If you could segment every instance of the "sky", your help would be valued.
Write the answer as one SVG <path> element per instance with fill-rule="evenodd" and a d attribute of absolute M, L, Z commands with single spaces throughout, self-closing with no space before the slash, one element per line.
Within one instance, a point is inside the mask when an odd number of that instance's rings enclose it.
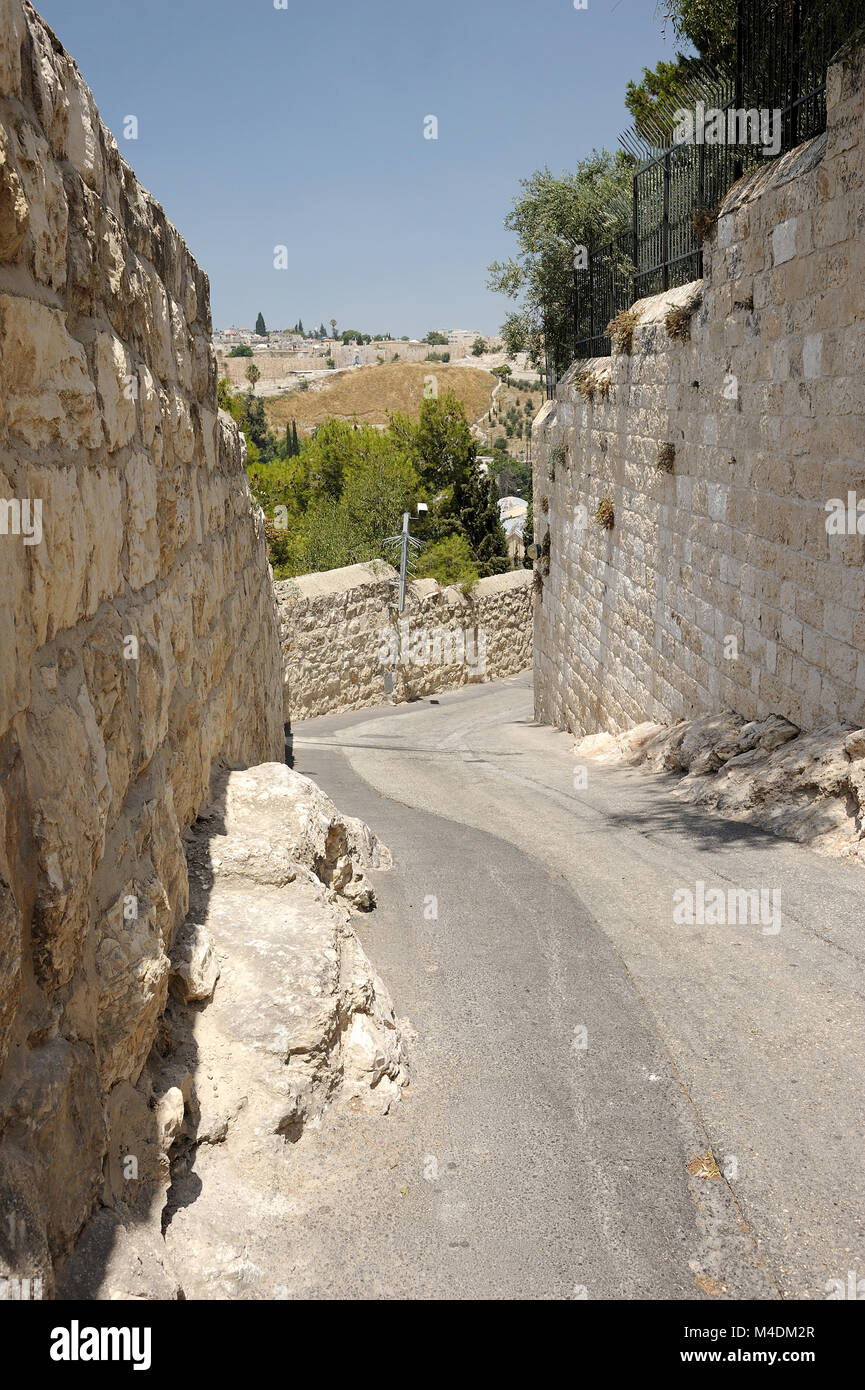
<path fill-rule="evenodd" d="M 625 83 L 676 50 L 655 0 L 591 0 L 579 10 L 568 0 L 175 0 L 36 0 L 36 7 L 76 60 L 122 153 L 186 239 L 197 261 L 210 276 L 214 325 L 251 327 L 261 310 L 270 329 L 337 321 L 338 327 L 421 337 L 432 328 L 498 331 L 510 302 L 486 289 L 487 265 L 515 253 L 515 239 L 502 225 L 522 179 L 546 164 L 558 174 L 597 147 L 613 148 L 629 118 L 623 102 Z M 424 139 L 426 117 L 437 117 L 438 139 Z M 124 138 L 126 117 L 137 117 L 138 139 Z M 274 249 L 287 247 L 287 269 L 274 268 Z"/>

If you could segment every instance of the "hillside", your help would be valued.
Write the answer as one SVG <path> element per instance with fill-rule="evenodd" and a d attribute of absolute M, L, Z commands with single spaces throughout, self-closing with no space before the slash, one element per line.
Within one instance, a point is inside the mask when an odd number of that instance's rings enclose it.
<path fill-rule="evenodd" d="M 390 414 L 402 412 L 416 419 L 427 377 L 435 376 L 440 394 L 451 389 L 464 403 L 469 420 L 475 420 L 488 409 L 496 378 L 483 369 L 436 363 L 389 363 L 358 368 L 337 374 L 305 392 L 296 390 L 282 396 L 265 398 L 264 403 L 268 424 L 275 429 L 283 428 L 288 421 L 295 421 L 301 434 L 330 418 L 356 419 L 367 424 L 386 426 Z"/>

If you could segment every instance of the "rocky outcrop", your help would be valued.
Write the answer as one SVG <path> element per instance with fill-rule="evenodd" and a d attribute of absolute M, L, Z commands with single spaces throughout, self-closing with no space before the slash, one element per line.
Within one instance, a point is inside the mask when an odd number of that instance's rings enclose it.
<path fill-rule="evenodd" d="M 208 282 L 164 212 L 125 165 L 75 64 L 29 4 L 0 0 L 0 650 L 0 1206 L 0 1272 L 42 1281 L 49 1296 L 54 1262 L 68 1251 L 117 1163 L 111 1139 L 129 1109 L 164 1008 L 189 897 L 182 835 L 206 799 L 214 764 L 243 765 L 283 756 L 277 619 L 260 516 L 251 507 L 240 436 L 217 411 Z M 184 988 L 199 989 L 210 968 L 192 946 Z"/>
<path fill-rule="evenodd" d="M 853 730 L 837 726 L 806 733 L 777 715 L 749 721 L 731 711 L 720 715 L 680 721 L 671 726 L 644 723 L 623 734 L 590 735 L 575 744 L 576 756 L 674 774 L 680 778 L 672 792 L 677 798 L 720 814 L 724 818 L 750 823 L 828 854 L 865 861 L 865 729 Z"/>
<path fill-rule="evenodd" d="M 481 579 L 467 595 L 455 586 L 442 587 L 432 578 L 408 583 L 404 611 L 398 612 L 398 572 L 381 560 L 279 582 L 275 585 L 280 611 L 286 723 L 337 711 L 394 703 L 519 673 L 532 665 L 533 574 L 523 569 Z"/>
<path fill-rule="evenodd" d="M 172 990 L 160 1035 L 136 1087 L 117 1088 L 117 1103 L 110 1116 L 109 1183 L 103 1202 L 62 1276 L 63 1297 L 262 1297 L 248 1290 L 250 1271 L 227 1268 L 223 1252 L 246 1244 L 250 1207 L 258 1229 L 272 1227 L 278 1250 L 293 1242 L 289 1211 L 272 1197 L 285 1182 L 285 1145 L 299 1141 L 306 1126 L 319 1126 L 329 1108 L 347 1106 L 385 1112 L 398 1101 L 408 1080 L 404 1037 L 386 990 L 371 967 L 352 922 L 353 911 L 375 902 L 366 870 L 389 865 L 389 854 L 364 824 L 342 816 L 314 783 L 277 763 L 217 776 L 212 796 L 186 841 L 190 871 L 190 914 L 179 934 L 171 965 Z"/>

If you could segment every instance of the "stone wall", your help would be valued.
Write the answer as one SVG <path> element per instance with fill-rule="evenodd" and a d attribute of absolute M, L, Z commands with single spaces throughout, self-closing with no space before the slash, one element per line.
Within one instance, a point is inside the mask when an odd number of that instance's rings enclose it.
<path fill-rule="evenodd" d="M 435 580 L 419 580 L 408 585 L 404 613 L 397 615 L 398 574 L 391 566 L 379 561 L 278 582 L 275 586 L 280 608 L 284 680 L 284 718 L 291 723 L 335 711 L 369 707 L 514 674 L 530 667 L 532 659 L 532 574 L 524 569 L 481 580 L 468 598 L 456 587 L 441 588 Z"/>
<path fill-rule="evenodd" d="M 165 215 L 121 158 L 75 65 L 28 3 L 0 0 L 0 572 L 0 1208 L 0 1267 L 50 1282 L 53 1260 L 69 1249 L 99 1193 L 114 1095 L 141 1073 L 165 999 L 173 931 L 186 912 L 188 888 L 182 836 L 205 799 L 214 762 L 253 763 L 283 757 L 277 622 L 261 519 L 252 512 L 238 432 L 217 410 L 208 282 Z"/>
<path fill-rule="evenodd" d="M 807 730 L 837 720 L 858 727 L 865 722 L 865 546 L 862 534 L 829 534 L 827 505 L 832 499 L 865 498 L 865 138 L 865 80 L 862 49 L 851 49 L 828 73 L 828 133 L 757 170 L 729 193 L 706 251 L 703 282 L 637 304 L 633 351 L 574 365 L 535 423 L 535 529 L 541 542 L 548 531 L 549 565 L 536 615 L 536 709 L 539 719 L 586 734 L 728 708 L 750 718 L 775 712 Z M 684 311 L 669 326 L 687 334 L 688 310 L 700 295 L 687 342 L 670 336 L 667 315 L 677 305 Z M 614 525 L 608 531 L 594 517 L 605 498 L 613 505 Z"/>

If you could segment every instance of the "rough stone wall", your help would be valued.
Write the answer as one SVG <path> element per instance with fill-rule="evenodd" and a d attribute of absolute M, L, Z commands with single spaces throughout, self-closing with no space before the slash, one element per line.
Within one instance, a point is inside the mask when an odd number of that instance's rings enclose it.
<path fill-rule="evenodd" d="M 392 567 L 379 561 L 278 582 L 275 586 L 280 608 L 284 680 L 284 718 L 291 722 L 337 711 L 367 707 L 457 688 L 467 683 L 495 679 L 527 669 L 532 661 L 532 573 L 522 570 L 481 580 L 468 598 L 456 587 L 441 588 L 435 580 L 419 580 L 408 585 L 404 613 L 397 615 L 398 575 Z"/>
<path fill-rule="evenodd" d="M 67 1251 L 99 1192 L 114 1093 L 141 1073 L 165 999 L 172 935 L 187 909 L 188 883 L 181 835 L 205 799 L 214 762 L 247 763 L 282 757 L 278 631 L 261 519 L 252 512 L 237 429 L 217 414 L 208 281 L 165 215 L 121 158 L 75 65 L 28 3 L 0 0 L 0 673 L 0 1206 L 0 1266 L 50 1282 L 53 1258 Z M 41 537 L 16 525 L 23 498 L 41 505 Z"/>
<path fill-rule="evenodd" d="M 540 719 L 586 734 L 728 708 L 750 718 L 774 712 L 807 729 L 838 720 L 859 727 L 865 720 L 865 577 L 862 535 L 827 535 L 827 503 L 853 492 L 865 499 L 865 166 L 863 50 L 854 48 L 828 72 L 828 133 L 746 177 L 728 195 L 705 255 L 705 281 L 639 304 L 632 352 L 574 365 L 535 423 L 535 528 L 541 542 L 549 530 L 549 571 L 536 612 L 536 712 Z M 665 325 L 667 310 L 702 292 L 687 342 L 671 340 Z M 612 500 L 615 526 L 608 531 L 593 518 L 602 499 Z M 671 473 L 657 467 L 662 444 L 675 448 Z"/>

